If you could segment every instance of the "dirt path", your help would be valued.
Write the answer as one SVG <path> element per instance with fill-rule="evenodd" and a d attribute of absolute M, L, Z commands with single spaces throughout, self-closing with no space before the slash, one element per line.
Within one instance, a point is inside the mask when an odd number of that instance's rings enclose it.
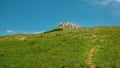
<path fill-rule="evenodd" d="M 87 64 L 91 67 L 89 68 L 96 68 L 96 66 L 93 61 L 93 55 L 96 49 L 95 47 L 94 47 L 90 49 L 87 60 Z"/>

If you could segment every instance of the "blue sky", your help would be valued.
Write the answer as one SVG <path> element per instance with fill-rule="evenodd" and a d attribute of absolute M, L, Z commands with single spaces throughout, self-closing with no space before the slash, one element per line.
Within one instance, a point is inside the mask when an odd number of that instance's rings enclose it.
<path fill-rule="evenodd" d="M 64 21 L 68 21 L 78 25 L 86 27 L 101 26 L 120 26 L 120 0 L 0 0 L 0 35 L 10 34 L 19 33 L 37 33 L 52 29 L 58 26 L 60 22 Z"/>

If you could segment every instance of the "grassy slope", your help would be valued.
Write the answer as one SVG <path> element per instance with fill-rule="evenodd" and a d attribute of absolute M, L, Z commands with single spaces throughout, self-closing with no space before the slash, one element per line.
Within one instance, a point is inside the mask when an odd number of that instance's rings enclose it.
<path fill-rule="evenodd" d="M 120 51 L 119 53 L 120 47 L 120 27 L 116 27 L 118 26 L 114 27 L 103 27 L 85 28 L 81 28 L 77 30 L 67 29 L 62 30 L 64 31 L 56 31 L 48 33 L 39 34 L 33 35 L 17 35 L 0 37 L 0 68 L 88 68 L 92 66 L 93 63 L 96 67 L 105 68 L 119 68 L 120 66 Z M 89 56 L 90 52 L 92 48 L 95 48 L 94 52 L 90 54 L 94 54 L 91 56 Z M 27 38 L 24 40 L 20 40 L 18 39 L 22 37 L 23 37 Z M 88 63 L 88 61 L 91 61 L 91 64 Z M 93 60 L 89 60 L 90 57 Z"/>

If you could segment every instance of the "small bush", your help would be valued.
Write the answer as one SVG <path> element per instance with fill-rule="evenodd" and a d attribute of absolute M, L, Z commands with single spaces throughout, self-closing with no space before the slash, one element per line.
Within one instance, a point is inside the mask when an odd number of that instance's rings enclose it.
<path fill-rule="evenodd" d="M 32 41 L 28 44 L 33 45 L 35 44 L 35 41 Z"/>
<path fill-rule="evenodd" d="M 61 36 L 61 34 L 56 34 L 56 36 Z"/>
<path fill-rule="evenodd" d="M 43 33 L 48 33 L 58 31 L 63 31 L 63 28 L 56 28 L 54 29 Z"/>

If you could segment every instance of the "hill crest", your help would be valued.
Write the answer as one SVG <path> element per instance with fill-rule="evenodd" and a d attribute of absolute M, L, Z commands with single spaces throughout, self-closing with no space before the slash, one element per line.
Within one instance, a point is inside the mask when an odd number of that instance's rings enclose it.
<path fill-rule="evenodd" d="M 61 28 L 65 28 L 76 29 L 80 28 L 80 26 L 73 24 L 69 22 L 61 22 L 59 26 L 57 27 Z"/>

